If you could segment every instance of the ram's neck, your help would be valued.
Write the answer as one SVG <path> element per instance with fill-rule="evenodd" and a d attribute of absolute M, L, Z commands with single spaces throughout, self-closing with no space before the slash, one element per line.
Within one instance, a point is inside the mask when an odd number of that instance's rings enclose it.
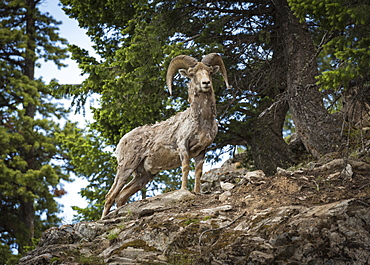
<path fill-rule="evenodd" d="M 215 97 L 213 91 L 211 91 L 207 93 L 199 93 L 195 95 L 190 103 L 190 107 L 192 115 L 195 119 L 209 120 L 213 121 L 216 117 L 216 104 Z"/>

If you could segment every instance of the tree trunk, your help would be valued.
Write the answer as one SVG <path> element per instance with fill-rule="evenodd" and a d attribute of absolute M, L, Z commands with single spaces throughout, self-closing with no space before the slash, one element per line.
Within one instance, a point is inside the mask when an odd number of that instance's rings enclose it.
<path fill-rule="evenodd" d="M 264 171 L 266 174 L 270 175 L 276 172 L 276 167 L 287 167 L 295 162 L 294 155 L 285 141 L 282 134 L 282 130 L 285 118 L 288 108 L 288 104 L 277 104 L 257 118 L 256 124 L 251 127 L 251 139 L 249 142 L 251 149 L 254 162 L 256 167 Z"/>
<path fill-rule="evenodd" d="M 286 116 L 289 107 L 285 99 L 279 95 L 286 90 L 286 74 L 288 65 L 284 59 L 284 46 L 281 41 L 281 37 L 279 31 L 271 31 L 271 41 L 275 43 L 270 46 L 274 47 L 272 59 L 264 66 L 265 74 L 264 78 L 270 81 L 263 83 L 264 87 L 260 87 L 260 96 L 264 98 L 257 107 L 264 111 L 259 115 L 251 128 L 251 133 L 249 143 L 251 147 L 252 154 L 256 167 L 262 170 L 267 174 L 272 174 L 276 172 L 277 167 L 288 167 L 296 162 L 296 158 L 294 153 L 284 139 L 283 134 L 283 128 Z"/>
<path fill-rule="evenodd" d="M 285 62 L 288 67 L 286 79 L 287 83 L 288 101 L 295 125 L 297 134 L 309 152 L 316 157 L 338 150 L 342 146 L 341 131 L 342 121 L 329 114 L 323 103 L 323 96 L 318 90 L 315 77 L 318 73 L 317 69 L 316 54 L 316 50 L 306 24 L 299 22 L 289 7 L 286 0 L 276 0 L 276 20 L 280 37 L 284 46 L 284 54 Z"/>
<path fill-rule="evenodd" d="M 35 20 L 36 4 L 35 0 L 26 0 L 27 8 L 25 19 L 26 24 L 26 28 L 27 44 L 25 54 L 23 70 L 24 75 L 27 76 L 30 81 L 34 81 L 35 71 L 35 65 L 36 57 L 35 53 L 36 47 L 36 35 Z M 21 243 L 20 242 L 19 250 L 21 254 L 23 251 L 23 247 L 28 245 L 32 245 L 32 239 L 34 236 L 34 224 L 35 218 L 34 199 L 32 198 L 28 198 L 30 199 L 20 202 L 20 219 L 24 225 L 26 232 Z M 27 161 L 27 170 L 37 169 L 34 153 L 32 147 L 29 152 L 25 154 L 25 161 Z M 35 104 L 28 103 L 24 105 L 26 111 L 25 115 L 33 119 L 35 118 L 36 112 L 36 108 Z M 25 139 L 30 142 L 28 144 L 32 146 L 35 139 Z M 33 187 L 25 187 L 32 192 Z"/>
<path fill-rule="evenodd" d="M 22 201 L 19 209 L 20 213 L 20 221 L 24 224 L 25 232 L 20 238 L 19 244 L 18 248 L 20 254 L 24 252 L 24 246 L 28 246 L 32 245 L 32 238 L 34 238 L 34 229 L 35 231 L 34 223 L 35 215 L 34 202 L 33 198 L 28 201 Z"/>
<path fill-rule="evenodd" d="M 26 75 L 30 80 L 34 80 L 35 71 L 36 51 L 36 32 L 35 23 L 36 5 L 36 1 L 34 0 L 27 0 L 26 5 L 27 3 L 27 10 L 25 18 L 26 26 L 26 33 L 27 41 L 25 55 L 25 61 L 23 69 L 24 75 Z"/>

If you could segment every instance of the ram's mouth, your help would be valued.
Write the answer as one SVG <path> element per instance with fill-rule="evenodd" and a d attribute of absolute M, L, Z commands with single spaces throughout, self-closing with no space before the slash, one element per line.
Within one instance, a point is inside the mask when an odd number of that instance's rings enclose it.
<path fill-rule="evenodd" d="M 201 88 L 201 92 L 206 93 L 210 91 L 211 90 L 211 86 L 202 86 Z"/>
<path fill-rule="evenodd" d="M 203 88 L 202 91 L 203 93 L 207 93 L 212 89 L 210 88 Z"/>

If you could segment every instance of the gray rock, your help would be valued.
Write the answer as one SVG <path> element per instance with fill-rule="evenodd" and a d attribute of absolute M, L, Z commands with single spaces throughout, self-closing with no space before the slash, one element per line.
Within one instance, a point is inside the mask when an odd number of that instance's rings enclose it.
<path fill-rule="evenodd" d="M 309 175 L 303 176 L 304 171 L 284 172 L 268 178 L 260 171 L 247 172 L 240 169 L 232 169 L 232 164 L 227 164 L 226 168 L 215 170 L 202 179 L 202 188 L 207 185 L 209 194 L 195 194 L 186 190 L 179 190 L 125 205 L 113 211 L 102 220 L 74 224 L 51 228 L 45 231 L 37 248 L 25 254 L 20 260 L 19 265 L 35 265 L 120 264 L 347 264 L 364 265 L 370 262 L 370 199 L 365 181 L 359 184 L 359 189 L 352 198 L 347 193 L 359 177 L 353 164 L 352 171 L 355 176 L 342 197 L 336 197 L 327 203 L 315 198 L 326 198 L 336 189 L 343 190 L 344 186 L 337 187 L 333 185 L 337 182 L 343 185 L 348 182 L 330 176 L 339 176 L 343 168 L 337 167 L 335 172 L 331 171 L 322 177 L 323 181 L 333 181 L 327 194 L 324 189 L 315 190 L 318 180 Z M 232 189 L 225 191 L 221 189 L 221 182 L 229 185 Z M 287 189 L 288 184 L 298 189 Z"/>

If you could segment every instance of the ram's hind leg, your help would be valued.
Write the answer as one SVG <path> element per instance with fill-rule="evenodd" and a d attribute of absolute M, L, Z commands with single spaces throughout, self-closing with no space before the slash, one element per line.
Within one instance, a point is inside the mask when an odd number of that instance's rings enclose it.
<path fill-rule="evenodd" d="M 119 207 L 123 205 L 128 201 L 130 197 L 143 188 L 144 188 L 147 183 L 153 179 L 154 175 L 153 175 L 148 172 L 145 171 L 141 172 L 137 172 L 133 173 L 134 177 L 120 192 L 116 200 L 117 207 Z"/>
<path fill-rule="evenodd" d="M 106 199 L 102 216 L 102 218 L 106 216 L 109 212 L 110 209 L 114 203 L 117 196 L 120 192 L 130 176 L 131 176 L 133 170 L 132 169 L 124 170 L 124 168 L 123 167 L 119 167 L 112 186 L 109 191 L 106 195 Z"/>

